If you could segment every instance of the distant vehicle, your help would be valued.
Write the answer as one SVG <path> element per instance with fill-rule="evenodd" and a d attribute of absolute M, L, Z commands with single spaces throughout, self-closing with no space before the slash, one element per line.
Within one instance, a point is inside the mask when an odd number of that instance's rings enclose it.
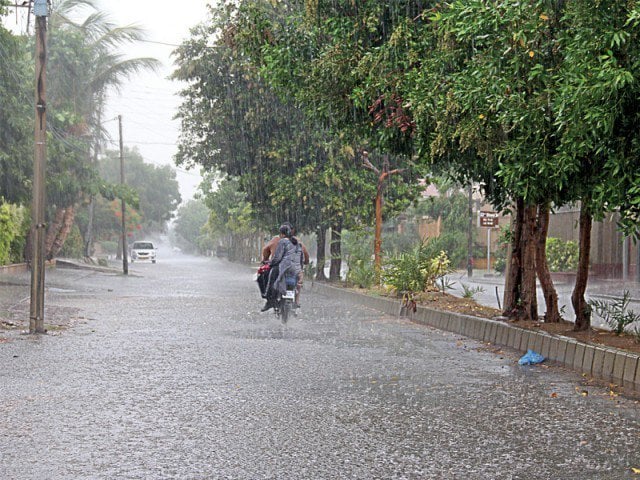
<path fill-rule="evenodd" d="M 157 249 L 154 244 L 150 241 L 137 241 L 132 244 L 131 249 L 130 258 L 131 256 L 131 263 L 138 261 L 150 260 L 154 265 L 156 262 L 156 251 Z"/>

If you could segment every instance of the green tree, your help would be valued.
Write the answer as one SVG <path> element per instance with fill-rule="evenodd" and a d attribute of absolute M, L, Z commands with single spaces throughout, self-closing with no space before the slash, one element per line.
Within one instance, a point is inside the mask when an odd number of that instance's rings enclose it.
<path fill-rule="evenodd" d="M 585 298 L 588 276 L 591 227 L 593 219 L 601 218 L 603 211 L 616 210 L 621 212 L 623 229 L 629 234 L 637 235 L 637 223 L 640 201 L 640 176 L 637 168 L 639 157 L 637 133 L 640 126 L 638 110 L 638 64 L 639 42 L 638 7 L 632 3 L 607 0 L 592 2 L 581 0 L 567 3 L 565 17 L 566 27 L 561 33 L 558 44 L 566 60 L 558 76 L 559 90 L 555 103 L 558 114 L 556 123 L 561 135 L 560 156 L 564 161 L 573 165 L 572 198 L 581 202 L 578 273 L 572 297 L 577 329 L 589 329 L 591 321 L 591 308 Z"/>
<path fill-rule="evenodd" d="M 137 208 L 142 218 L 141 222 L 143 233 L 147 234 L 166 231 L 167 222 L 174 217 L 177 208 L 181 201 L 178 183 L 176 179 L 176 172 L 169 166 L 156 166 L 145 162 L 138 150 L 125 147 L 124 154 L 125 184 L 137 193 L 138 202 Z M 108 150 L 100 163 L 100 173 L 103 180 L 114 184 L 120 182 L 120 155 L 118 151 Z"/>
<path fill-rule="evenodd" d="M 0 197 L 11 203 L 26 203 L 30 195 L 30 183 L 33 159 L 33 111 L 33 100 L 32 83 L 26 80 L 33 77 L 33 68 L 29 62 L 28 47 L 24 38 L 17 37 L 0 25 L 0 109 L 3 113 L 0 117 Z M 1 5 L 5 2 L 0 2 L 0 15 L 4 13 Z"/>
<path fill-rule="evenodd" d="M 185 249 L 192 252 L 203 253 L 211 247 L 211 243 L 208 239 L 204 230 L 209 218 L 209 210 L 203 200 L 191 200 L 178 208 L 174 225 L 174 231 L 177 235 L 179 239 L 179 244 Z"/>
<path fill-rule="evenodd" d="M 213 126 L 232 119 L 228 145 L 240 143 L 233 154 L 249 153 L 242 147 L 253 146 L 248 160 L 255 170 L 264 172 L 264 146 L 268 145 L 269 172 L 258 179 L 266 195 L 249 197 L 258 215 L 265 204 L 270 209 L 285 206 L 285 214 L 276 218 L 291 219 L 291 211 L 297 216 L 294 220 L 300 231 L 315 230 L 318 234 L 318 252 L 324 252 L 324 229 L 332 227 L 332 275 L 339 273 L 339 241 L 341 229 L 373 222 L 371 203 L 376 195 L 376 182 L 359 164 L 361 160 L 357 147 L 368 144 L 357 137 L 357 129 L 349 128 L 357 109 L 349 93 L 354 80 L 349 73 L 353 59 L 349 49 L 333 45 L 344 60 L 340 65 L 329 65 L 330 52 L 320 59 L 321 46 L 342 40 L 308 22 L 308 8 L 297 2 L 274 3 L 262 1 L 254 2 L 226 3 L 213 12 L 214 20 L 207 33 L 199 32 L 202 37 L 197 43 L 184 45 L 178 78 L 192 81 L 192 88 L 185 93 L 194 97 L 184 104 L 183 132 L 190 127 L 186 145 L 193 140 L 210 158 L 218 152 L 228 161 L 223 149 L 207 143 L 220 142 L 219 136 L 228 126 L 218 130 Z M 261 101 L 269 107 L 271 115 L 283 120 L 271 123 L 262 136 L 247 119 L 266 118 L 245 108 L 256 96 L 248 99 L 240 94 L 250 92 L 250 88 L 237 89 L 244 80 L 257 89 Z M 388 186 L 386 213 L 403 210 L 416 191 L 405 187 L 407 180 L 414 176 L 411 169 Z M 239 176 L 241 184 L 247 190 L 255 182 L 249 169 L 230 171 L 223 167 L 224 172 Z M 217 62 L 229 65 L 214 75 L 204 70 Z M 231 104 L 230 114 L 211 113 L 210 105 L 222 108 Z M 207 45 L 206 38 L 221 38 L 214 53 Z M 360 123 L 369 124 L 369 112 L 360 108 Z M 213 86 L 219 89 L 214 95 L 202 95 Z M 204 132 L 218 131 L 216 136 L 200 134 Z M 362 209 L 362 197 L 371 199 Z M 394 164 L 402 158 L 392 155 L 391 160 Z M 221 79 L 227 79 L 227 86 L 219 85 Z M 240 132 L 246 136 L 238 142 Z M 229 101 L 233 97 L 241 101 Z"/>
<path fill-rule="evenodd" d="M 107 14 L 100 10 L 95 0 L 63 0 L 54 4 L 49 21 L 49 81 L 48 85 L 51 139 L 48 155 L 51 173 L 48 184 L 48 197 L 56 209 L 50 216 L 63 219 L 60 223 L 52 221 L 48 236 L 48 257 L 52 256 L 61 248 L 74 220 L 78 205 L 88 197 L 90 210 L 86 229 L 85 254 L 89 254 L 92 232 L 94 198 L 100 187 L 95 164 L 105 133 L 100 124 L 108 89 L 119 87 L 123 81 L 142 69 L 154 68 L 159 64 L 156 60 L 148 58 L 126 58 L 119 49 L 144 38 L 143 31 L 136 26 L 118 27 L 110 21 Z"/>

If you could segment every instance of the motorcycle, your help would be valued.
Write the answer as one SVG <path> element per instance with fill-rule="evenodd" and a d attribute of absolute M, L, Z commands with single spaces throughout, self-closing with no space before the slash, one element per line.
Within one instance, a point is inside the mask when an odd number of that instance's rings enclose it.
<path fill-rule="evenodd" d="M 287 323 L 290 313 L 294 311 L 294 306 L 297 283 L 297 277 L 293 275 L 285 275 L 286 291 L 284 295 L 278 294 L 276 305 L 274 309 L 277 316 L 281 318 L 282 323 Z"/>

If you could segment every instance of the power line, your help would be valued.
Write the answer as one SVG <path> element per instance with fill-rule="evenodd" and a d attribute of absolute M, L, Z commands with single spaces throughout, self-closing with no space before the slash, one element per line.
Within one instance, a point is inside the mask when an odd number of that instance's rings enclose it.
<path fill-rule="evenodd" d="M 139 42 L 146 43 L 162 45 L 174 47 L 180 47 L 181 45 L 164 42 L 151 40 L 138 40 Z"/>

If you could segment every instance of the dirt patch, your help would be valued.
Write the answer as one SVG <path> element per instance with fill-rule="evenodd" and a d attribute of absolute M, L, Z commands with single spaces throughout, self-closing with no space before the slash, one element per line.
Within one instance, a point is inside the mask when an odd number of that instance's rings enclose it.
<path fill-rule="evenodd" d="M 46 320 L 45 329 L 50 333 L 60 332 L 67 329 L 80 322 L 85 320 L 80 314 L 80 309 L 76 308 L 51 305 L 46 305 L 44 315 Z M 8 309 L 0 310 L 0 333 L 4 331 L 4 333 L 25 331 L 29 329 L 30 305 L 23 302 L 15 305 Z M 4 343 L 10 340 L 5 337 L 0 337 L 0 343 Z"/>
<path fill-rule="evenodd" d="M 473 299 L 461 298 L 447 293 L 437 292 L 425 292 L 415 295 L 414 299 L 418 305 L 437 310 L 452 312 L 484 318 L 504 321 L 518 327 L 531 330 L 543 331 L 552 334 L 570 337 L 584 343 L 599 346 L 616 348 L 640 355 L 640 341 L 632 334 L 617 335 L 611 331 L 594 328 L 587 331 L 578 332 L 573 330 L 574 324 L 566 321 L 554 323 L 515 321 L 504 320 L 499 310 L 477 304 Z M 363 290 L 359 289 L 353 289 L 354 291 L 401 300 L 401 299 L 380 289 Z"/>

